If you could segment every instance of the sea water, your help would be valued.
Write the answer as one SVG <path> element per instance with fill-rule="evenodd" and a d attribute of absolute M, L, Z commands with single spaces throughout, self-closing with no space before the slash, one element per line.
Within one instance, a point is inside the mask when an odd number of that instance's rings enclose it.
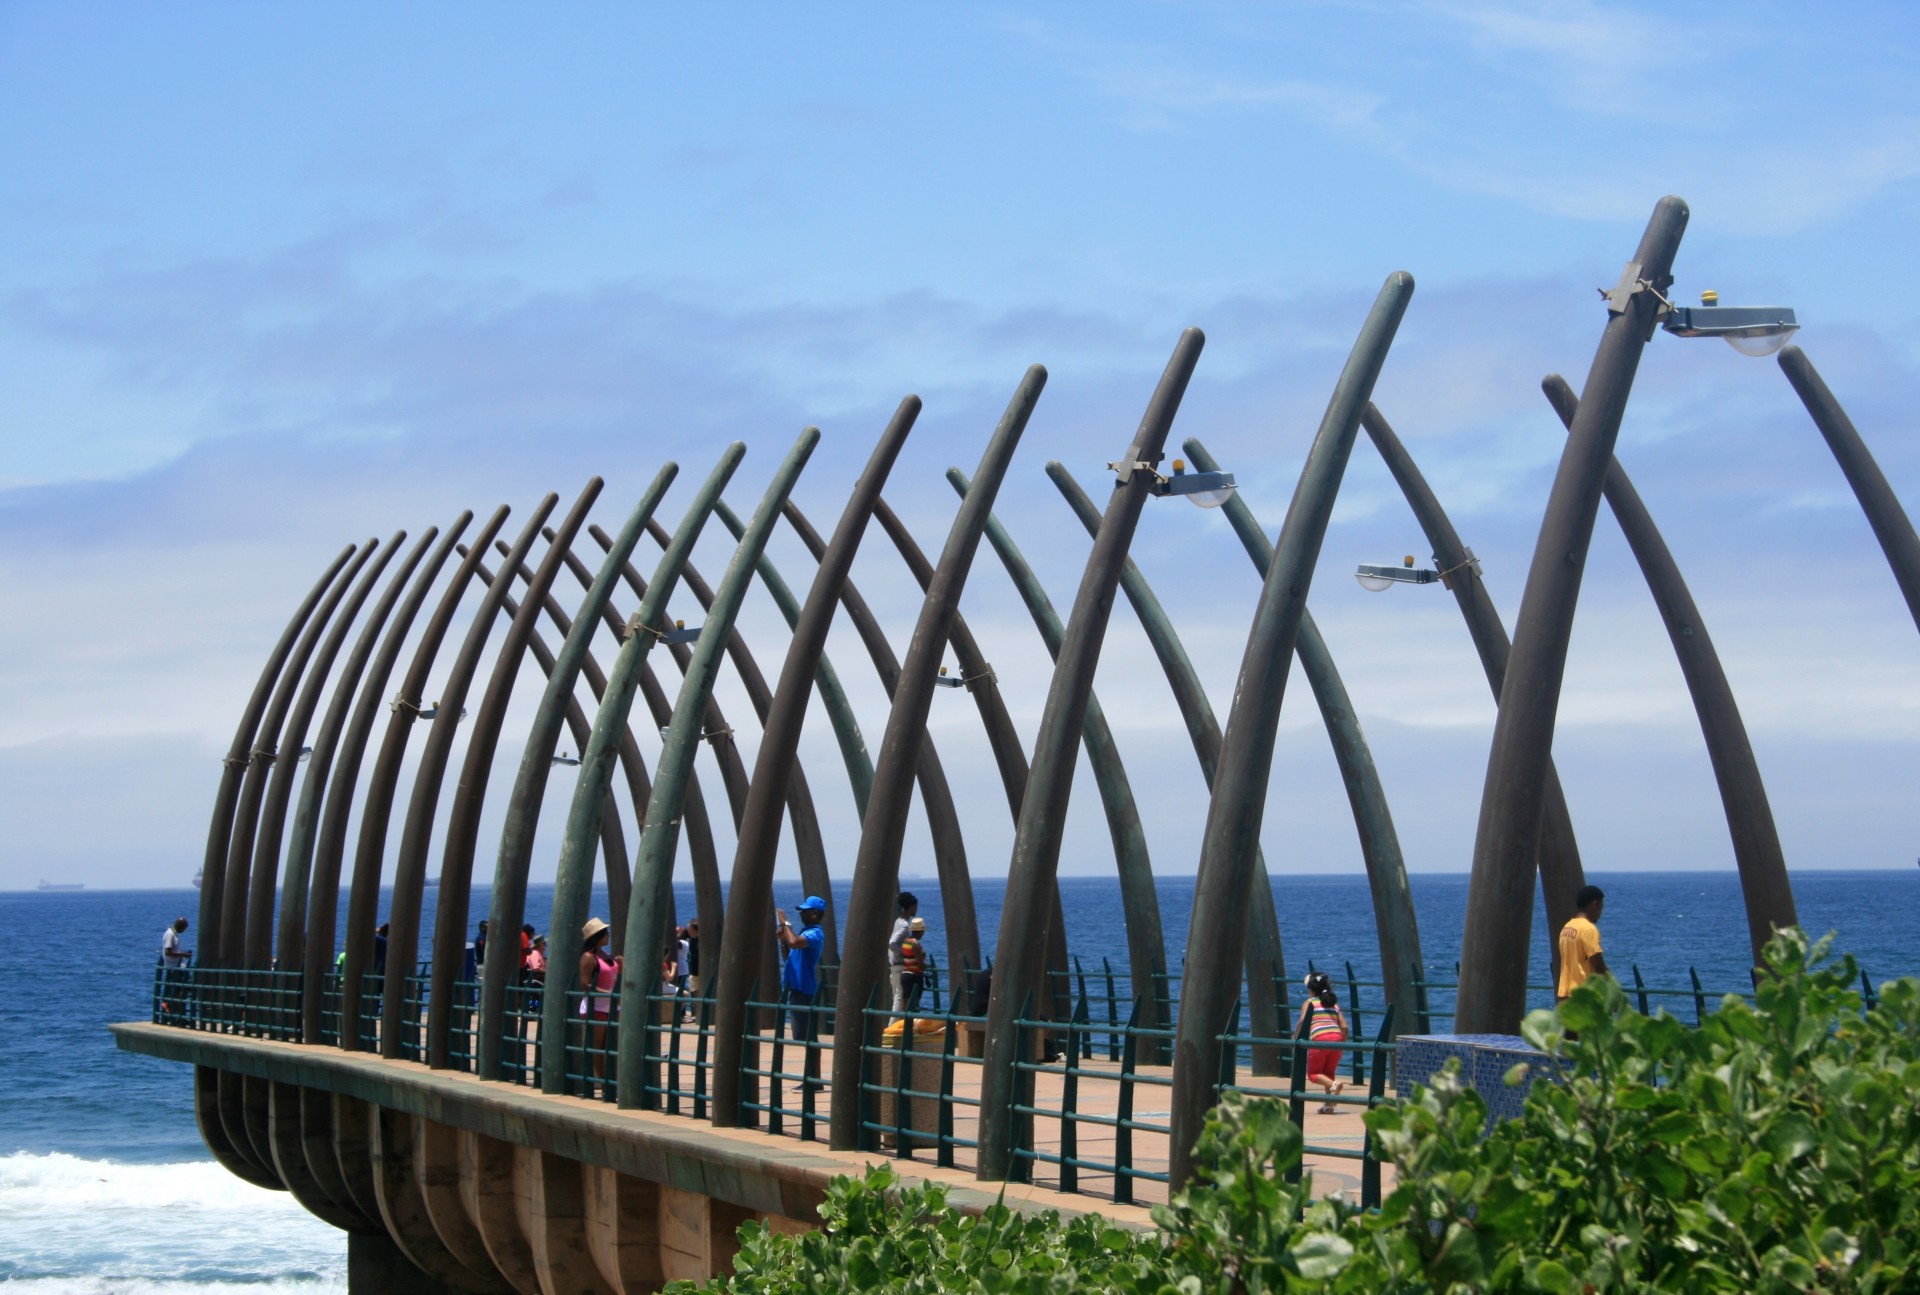
<path fill-rule="evenodd" d="M 281 1194 L 249 1186 L 213 1163 L 194 1128 L 190 1068 L 117 1051 L 106 1029 L 107 1022 L 149 1019 L 152 974 L 162 930 L 177 915 L 197 921 L 197 891 L 0 893 L 0 928 L 8 948 L 0 973 L 0 1280 L 12 1293 L 146 1295 L 157 1292 L 345 1291 L 345 1238 Z M 1601 927 L 1610 964 L 1624 976 L 1637 963 L 1651 986 L 1686 988 L 1691 967 L 1711 993 L 1747 988 L 1747 937 L 1737 878 L 1731 873 L 1595 874 L 1609 896 Z M 1833 930 L 1875 981 L 1920 972 L 1920 946 L 1911 933 L 1920 880 L 1914 871 L 1804 872 L 1793 879 L 1802 924 L 1816 935 Z M 1310 962 L 1343 980 L 1348 962 L 1360 980 L 1377 979 L 1379 959 L 1365 877 L 1288 875 L 1274 881 L 1290 975 L 1297 980 Z M 1101 958 L 1123 972 L 1126 955 L 1119 890 L 1112 878 L 1065 878 L 1061 883 L 1070 943 L 1099 997 Z M 1428 979 L 1452 981 L 1467 888 L 1464 875 L 1415 875 L 1412 885 Z M 1186 945 L 1192 879 L 1173 878 L 1158 883 L 1169 970 L 1178 974 Z M 938 885 L 930 878 L 904 881 L 921 899 L 936 954 L 945 948 Z M 990 955 L 1000 918 L 997 882 L 977 883 L 982 946 Z M 552 888 L 530 890 L 528 919 L 545 930 Z M 1536 913 L 1530 943 L 1541 968 L 1549 935 L 1543 914 Z M 797 883 L 784 883 L 777 898 L 791 910 L 803 896 Z M 485 911 L 485 889 L 474 894 L 466 932 Z M 675 898 L 682 915 L 692 914 L 692 890 L 681 886 Z M 1691 1019 L 1691 1000 L 1668 1000 L 1672 1010 Z M 835 885 L 836 911 L 845 912 L 844 883 Z M 422 948 L 432 933 L 431 899 Z"/>

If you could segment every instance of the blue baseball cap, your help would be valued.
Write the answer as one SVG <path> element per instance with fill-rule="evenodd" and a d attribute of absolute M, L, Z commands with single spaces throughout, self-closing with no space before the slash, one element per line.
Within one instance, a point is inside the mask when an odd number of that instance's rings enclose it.
<path fill-rule="evenodd" d="M 827 906 L 823 898 L 809 895 L 798 906 L 798 911 L 824 911 Z"/>

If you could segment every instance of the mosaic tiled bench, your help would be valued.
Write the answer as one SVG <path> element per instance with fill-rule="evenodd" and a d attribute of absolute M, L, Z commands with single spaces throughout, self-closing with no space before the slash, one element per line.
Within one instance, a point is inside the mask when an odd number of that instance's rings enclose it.
<path fill-rule="evenodd" d="M 1488 1125 L 1520 1114 L 1535 1078 L 1556 1073 L 1559 1065 L 1518 1036 L 1495 1034 L 1461 1034 L 1453 1035 L 1402 1035 L 1398 1041 L 1394 1084 L 1399 1097 L 1411 1097 L 1415 1085 L 1427 1085 L 1449 1058 L 1459 1058 L 1461 1079 L 1486 1102 L 1489 1112 Z M 1515 1064 L 1527 1063 L 1531 1068 L 1524 1082 L 1509 1088 L 1503 1078 Z"/>

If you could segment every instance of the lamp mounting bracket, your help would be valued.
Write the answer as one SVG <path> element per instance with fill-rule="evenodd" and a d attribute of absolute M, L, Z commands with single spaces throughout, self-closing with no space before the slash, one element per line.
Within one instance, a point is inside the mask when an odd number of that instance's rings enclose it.
<path fill-rule="evenodd" d="M 1108 463 L 1107 467 L 1116 473 L 1116 486 L 1127 484 L 1136 471 L 1145 471 L 1152 474 L 1156 480 L 1160 479 L 1156 470 L 1159 459 L 1132 459 Z"/>
<path fill-rule="evenodd" d="M 1626 263 L 1619 281 L 1613 289 L 1598 288 L 1599 295 L 1608 303 L 1608 314 L 1625 314 L 1634 297 L 1644 292 L 1649 293 L 1667 310 L 1673 308 L 1662 292 L 1673 283 L 1672 275 L 1663 275 L 1655 279 L 1646 278 L 1641 262 L 1631 261 Z"/>

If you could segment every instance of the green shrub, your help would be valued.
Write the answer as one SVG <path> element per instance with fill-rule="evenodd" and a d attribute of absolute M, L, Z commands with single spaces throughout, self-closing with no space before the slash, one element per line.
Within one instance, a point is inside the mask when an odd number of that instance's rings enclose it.
<path fill-rule="evenodd" d="M 1367 1124 L 1398 1178 L 1379 1212 L 1363 1213 L 1341 1201 L 1312 1202 L 1310 1181 L 1286 1183 L 1302 1144 L 1281 1103 L 1230 1096 L 1211 1118 L 1196 1149 L 1196 1179 L 1155 1214 L 1159 1236 L 1132 1235 L 1089 1218 L 1021 1217 L 999 1206 L 977 1220 L 961 1217 L 937 1187 L 906 1188 L 884 1167 L 834 1185 L 819 1232 L 795 1239 L 748 1226 L 734 1276 L 712 1286 L 730 1292 L 1112 1292 L 1116 1295 L 1263 1295 L 1267 1292 L 1386 1293 L 1550 1292 L 1829 1293 L 1871 1295 L 1920 1289 L 1920 981 L 1884 985 L 1876 1010 L 1862 1014 L 1855 965 L 1789 931 L 1774 940 L 1753 1006 L 1731 996 L 1698 1028 L 1633 1012 L 1611 980 L 1592 981 L 1559 1010 L 1530 1015 L 1524 1033 L 1566 1065 L 1561 1081 L 1535 1083 L 1523 1113 L 1483 1136 L 1487 1107 L 1450 1069 L 1409 1101 L 1368 1113 Z"/>

